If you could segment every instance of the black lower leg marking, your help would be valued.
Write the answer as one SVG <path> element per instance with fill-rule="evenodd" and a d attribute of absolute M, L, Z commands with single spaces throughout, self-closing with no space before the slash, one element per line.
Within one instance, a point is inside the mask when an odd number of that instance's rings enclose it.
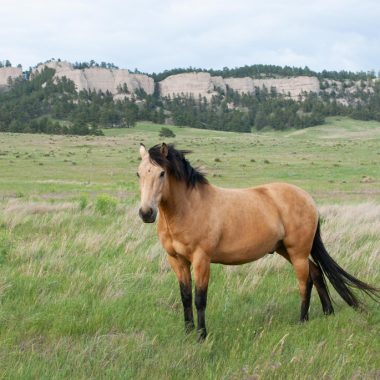
<path fill-rule="evenodd" d="M 188 332 L 192 330 L 194 327 L 194 322 L 192 304 L 192 290 L 191 283 L 189 284 L 180 283 L 180 290 L 183 307 L 184 313 L 185 328 Z"/>
<path fill-rule="evenodd" d="M 195 303 L 197 311 L 198 323 L 197 329 L 199 334 L 199 340 L 203 340 L 206 338 L 207 334 L 205 320 L 205 313 L 207 302 L 207 288 L 204 289 L 200 288 L 196 288 L 195 291 Z"/>
<path fill-rule="evenodd" d="M 301 310 L 300 321 L 303 322 L 308 320 L 309 318 L 308 312 L 309 310 L 311 294 L 313 283 L 311 276 L 310 274 L 306 285 L 305 297 L 301 305 Z"/>

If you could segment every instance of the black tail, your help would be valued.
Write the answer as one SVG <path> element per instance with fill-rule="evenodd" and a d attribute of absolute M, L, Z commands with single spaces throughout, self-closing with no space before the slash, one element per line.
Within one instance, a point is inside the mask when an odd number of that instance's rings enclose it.
<path fill-rule="evenodd" d="M 380 290 L 361 281 L 348 273 L 337 264 L 328 253 L 322 241 L 320 234 L 320 224 L 318 220 L 318 224 L 312 247 L 311 254 L 314 261 L 322 270 L 338 293 L 345 301 L 348 305 L 354 308 L 361 307 L 362 303 L 352 291 L 350 288 L 355 288 L 361 290 L 373 299 L 379 302 L 380 298 L 379 294 Z"/>

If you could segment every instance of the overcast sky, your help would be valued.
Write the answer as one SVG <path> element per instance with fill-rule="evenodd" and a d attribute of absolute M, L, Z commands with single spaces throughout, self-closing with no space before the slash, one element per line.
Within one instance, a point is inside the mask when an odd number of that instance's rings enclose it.
<path fill-rule="evenodd" d="M 159 0 L 155 1 L 141 0 L 0 0 L 0 60 L 9 59 L 13 65 L 21 63 L 24 69 L 51 58 L 59 58 L 73 62 L 90 60 L 112 62 L 121 68 L 138 69 L 145 72 L 157 72 L 176 67 L 192 67 L 212 68 L 233 67 L 260 63 L 309 67 L 314 70 L 380 70 L 380 0 L 286 0 L 282 1 L 266 0 L 186 0 Z"/>

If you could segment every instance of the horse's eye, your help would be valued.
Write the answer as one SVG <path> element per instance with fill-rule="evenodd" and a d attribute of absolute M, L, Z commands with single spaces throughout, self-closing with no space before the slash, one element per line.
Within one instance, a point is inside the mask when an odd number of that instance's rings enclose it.
<path fill-rule="evenodd" d="M 160 174 L 160 178 L 163 178 L 165 174 L 165 171 L 162 171 Z"/>
<path fill-rule="evenodd" d="M 136 175 L 139 179 L 140 177 L 140 176 L 138 172 L 136 172 Z"/>

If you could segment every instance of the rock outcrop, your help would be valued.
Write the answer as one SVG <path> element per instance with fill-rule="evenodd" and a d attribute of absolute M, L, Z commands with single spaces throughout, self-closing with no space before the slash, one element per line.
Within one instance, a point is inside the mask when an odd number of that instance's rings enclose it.
<path fill-rule="evenodd" d="M 154 90 L 154 80 L 146 75 L 130 73 L 127 69 L 112 69 L 96 67 L 81 69 L 74 69 L 72 65 L 67 62 L 51 61 L 47 63 L 39 65 L 33 70 L 33 75 L 34 74 L 40 71 L 45 67 L 53 68 L 56 71 L 55 76 L 59 78 L 65 77 L 73 81 L 76 87 L 77 91 L 86 90 L 92 90 L 106 92 L 108 91 L 114 95 L 118 94 L 118 88 L 126 84 L 129 93 L 131 94 L 137 90 L 143 90 L 148 94 L 153 94 Z"/>
<path fill-rule="evenodd" d="M 276 89 L 277 93 L 282 94 L 291 98 L 297 100 L 303 92 L 312 92 L 319 93 L 320 89 L 319 78 L 307 76 L 297 76 L 299 77 L 280 78 L 256 79 L 247 77 L 243 78 L 226 78 L 225 81 L 230 88 L 240 93 L 252 93 L 255 91 L 255 87 L 262 88 L 266 87 L 269 92 L 272 86 Z"/>
<path fill-rule="evenodd" d="M 319 80 L 315 77 L 303 76 L 284 78 L 254 79 L 249 77 L 237 78 L 230 78 L 214 77 L 207 73 L 201 72 L 195 73 L 186 73 L 174 75 L 168 77 L 159 83 L 159 87 L 161 96 L 175 95 L 190 95 L 197 97 L 200 95 L 209 99 L 216 94 L 218 89 L 224 91 L 228 87 L 237 92 L 250 94 L 255 92 L 256 87 L 261 88 L 266 87 L 269 91 L 271 87 L 275 87 L 278 93 L 297 99 L 304 92 L 314 92 L 318 93 L 320 90 Z"/>
<path fill-rule="evenodd" d="M 254 93 L 257 88 L 270 90 L 275 87 L 277 93 L 298 101 L 303 94 L 312 92 L 330 94 L 334 92 L 338 102 L 346 105 L 357 100 L 352 100 L 354 94 L 360 90 L 369 93 L 373 93 L 373 81 L 354 81 L 350 80 L 340 81 L 328 79 L 324 79 L 320 82 L 317 77 L 309 76 L 304 76 L 277 78 L 267 78 L 259 79 L 248 77 L 237 78 L 233 77 L 224 78 L 220 76 L 213 76 L 206 72 L 188 72 L 169 76 L 158 83 L 159 92 L 162 97 L 177 95 L 193 96 L 196 100 L 200 96 L 210 100 L 214 96 L 225 92 L 229 88 L 241 94 L 245 93 L 250 94 Z M 150 95 L 154 93 L 155 85 L 153 78 L 146 75 L 131 73 L 126 69 L 115 69 L 96 67 L 81 69 L 75 69 L 70 62 L 53 60 L 46 63 L 37 65 L 32 71 L 32 76 L 46 67 L 54 69 L 56 78 L 66 77 L 74 82 L 77 90 L 92 90 L 112 93 L 115 99 L 122 99 L 129 96 L 141 89 Z M 22 68 L 4 67 L 0 69 L 0 87 L 6 88 L 10 78 L 14 79 L 22 75 Z M 119 90 L 124 87 L 123 91 Z"/>
<path fill-rule="evenodd" d="M 201 72 L 195 72 L 191 73 L 185 73 L 172 75 L 159 82 L 159 86 L 160 96 L 165 97 L 175 95 L 182 95 L 192 96 L 196 98 L 200 96 L 205 97 L 209 100 L 213 95 L 217 95 L 217 88 L 221 89 L 225 91 L 226 87 L 222 77 L 212 77 L 209 73 Z"/>
<path fill-rule="evenodd" d="M 9 77 L 13 80 L 18 77 L 22 76 L 22 69 L 17 67 L 3 67 L 1 68 L 0 69 L 0 87 L 7 87 L 9 82 Z"/>

